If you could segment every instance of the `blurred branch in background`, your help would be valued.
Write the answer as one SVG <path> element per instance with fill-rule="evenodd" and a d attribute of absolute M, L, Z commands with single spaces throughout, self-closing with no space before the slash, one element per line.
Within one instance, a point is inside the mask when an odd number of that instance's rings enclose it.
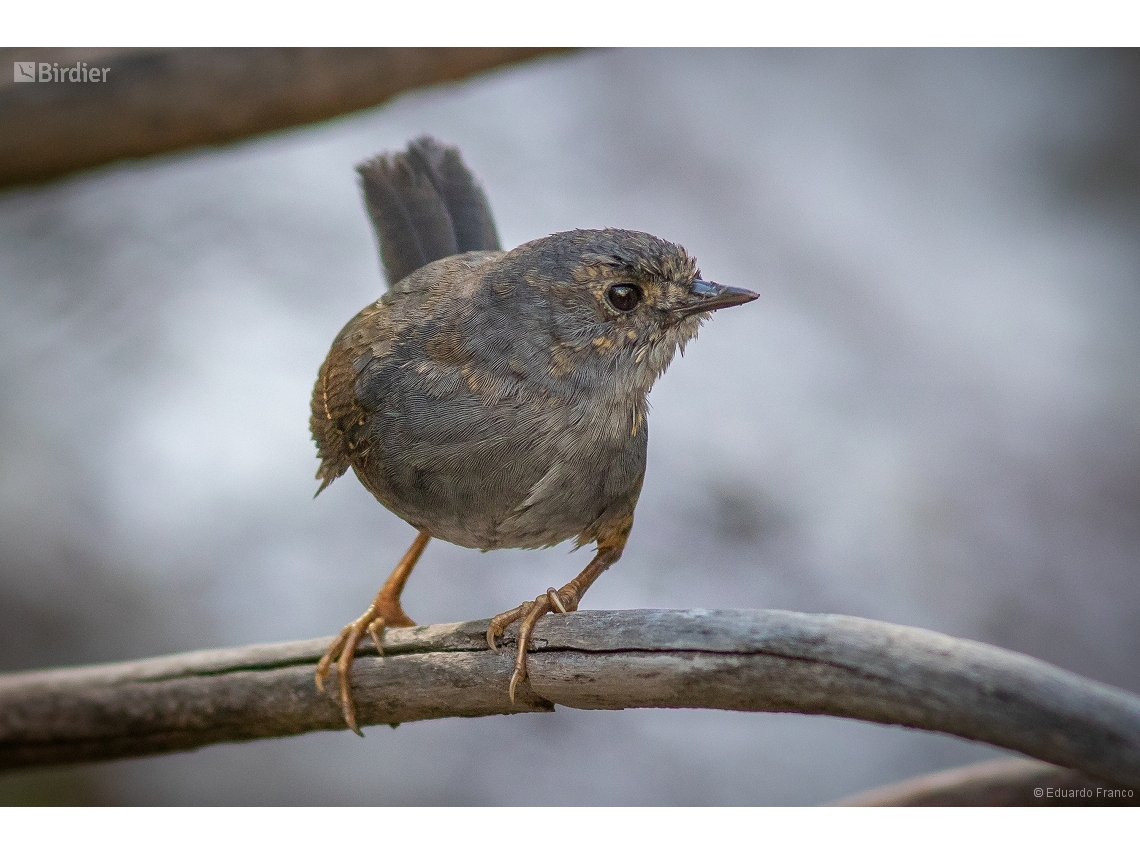
<path fill-rule="evenodd" d="M 553 52 L 551 48 L 258 48 L 106 49 L 29 49 L 0 49 L 0 187 L 43 181 L 126 158 L 136 158 L 203 145 L 222 144 L 257 134 L 318 121 L 376 105 L 410 89 L 460 79 L 486 70 Z M 109 68 L 105 82 L 14 82 L 7 72 L 16 61 Z"/>
<path fill-rule="evenodd" d="M 918 777 L 865 792 L 831 803 L 837 806 L 1055 806 L 1103 805 L 1110 802 L 1104 795 L 1105 783 L 1076 771 L 1025 758 L 1000 758 Z M 1112 799 L 1111 804 L 1140 807 L 1140 794 L 1130 789 L 1131 794 Z"/>
<path fill-rule="evenodd" d="M 536 630 L 529 678 L 513 708 L 506 697 L 514 655 L 486 649 L 486 621 L 388 630 L 384 657 L 364 649 L 352 672 L 360 723 L 381 724 L 454 716 L 476 716 L 552 710 L 556 704 L 582 709 L 693 708 L 826 714 L 947 733 L 1017 751 L 1121 786 L 1140 787 L 1140 698 L 1020 654 L 924 630 L 851 617 L 776 611 L 687 611 L 639 610 L 586 612 L 542 619 Z M 345 728 L 336 702 L 313 688 L 314 665 L 330 640 L 317 640 L 199 652 L 132 662 L 0 676 L 0 769 L 100 760 L 185 750 L 217 742 L 250 740 Z"/>

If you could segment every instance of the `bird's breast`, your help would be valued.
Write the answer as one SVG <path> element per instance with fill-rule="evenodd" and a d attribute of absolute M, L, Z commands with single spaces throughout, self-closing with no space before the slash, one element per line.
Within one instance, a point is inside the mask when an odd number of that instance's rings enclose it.
<path fill-rule="evenodd" d="M 424 360 L 390 367 L 373 378 L 373 385 L 381 387 L 370 427 L 375 452 L 357 468 L 363 482 L 388 507 L 410 523 L 456 544 L 483 549 L 549 546 L 583 533 L 616 502 L 635 501 L 644 471 L 646 435 L 643 401 L 616 401 L 602 390 L 580 388 L 555 389 L 502 367 L 495 369 L 471 362 L 448 365 Z"/>

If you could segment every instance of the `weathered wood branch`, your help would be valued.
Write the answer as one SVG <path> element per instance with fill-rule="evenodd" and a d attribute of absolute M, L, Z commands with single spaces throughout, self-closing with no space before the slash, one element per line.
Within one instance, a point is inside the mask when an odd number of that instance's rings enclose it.
<path fill-rule="evenodd" d="M 852 617 L 772 611 L 660 611 L 648 610 L 547 616 L 537 624 L 529 677 L 512 708 L 506 696 L 514 651 L 490 652 L 483 639 L 487 621 L 388 630 L 384 657 L 365 647 L 352 669 L 359 721 L 365 725 L 448 717 L 549 711 L 557 704 L 578 708 L 693 707 L 833 715 L 942 732 L 1003 747 L 1125 786 L 1140 786 L 1140 696 L 1091 681 L 1027 656 L 933 632 Z M 185 750 L 213 743 L 275 737 L 344 727 L 335 700 L 313 688 L 314 665 L 330 639 L 191 653 L 125 663 L 0 676 L 0 768 L 100 760 Z"/>
<path fill-rule="evenodd" d="M 50 80 L 22 83 L 0 82 L 0 187 L 44 180 L 125 158 L 135 158 L 197 146 L 225 143 L 262 133 L 321 120 L 376 105 L 408 89 L 455 80 L 552 51 L 545 48 L 194 48 L 114 51 L 65 51 L 29 48 L 2 51 L 4 76 L 15 62 L 37 62 L 64 67 L 78 67 L 74 80 L 56 80 L 57 70 L 49 67 Z M 82 82 L 83 62 L 90 68 L 109 69 L 99 82 Z"/>
<path fill-rule="evenodd" d="M 1072 806 L 1079 805 L 1102 806 L 1140 806 L 1140 789 L 1114 787 L 1110 784 L 1077 771 L 1026 758 L 1000 758 L 918 777 L 860 793 L 831 803 L 838 806 Z"/>

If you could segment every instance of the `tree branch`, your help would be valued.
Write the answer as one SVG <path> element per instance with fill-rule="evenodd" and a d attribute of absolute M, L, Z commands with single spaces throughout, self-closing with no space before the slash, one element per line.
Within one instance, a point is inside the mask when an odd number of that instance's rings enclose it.
<path fill-rule="evenodd" d="M 917 777 L 860 793 L 831 803 L 838 806 L 1072 806 L 1139 806 L 1140 800 L 1137 790 L 1114 788 L 1102 780 L 1089 777 L 1078 771 L 1026 758 L 1000 758 Z"/>
<path fill-rule="evenodd" d="M 216 145 L 283 128 L 318 121 L 376 105 L 410 89 L 451 81 L 552 51 L 545 48 L 195 48 L 105 51 L 74 51 L 29 48 L 0 50 L 5 76 L 15 61 L 53 60 L 61 67 L 84 62 L 91 68 L 107 68 L 106 79 L 95 83 L 53 79 L 47 82 L 0 84 L 0 187 L 46 180 L 125 158 L 135 158 L 204 145 Z"/>
<path fill-rule="evenodd" d="M 506 697 L 514 651 L 490 652 L 484 642 L 487 621 L 388 630 L 383 658 L 365 645 L 353 668 L 353 686 L 361 724 L 395 723 L 432 718 L 551 711 L 555 704 L 585 709 L 688 707 L 827 714 L 948 733 L 1010 749 L 1125 786 L 1140 786 L 1140 696 L 1091 681 L 1027 656 L 925 630 L 852 617 L 772 611 L 645 611 L 585 612 L 543 618 L 536 628 L 529 677 L 512 708 Z M 333 696 L 318 694 L 313 683 L 314 666 L 330 639 L 190 653 L 125 663 L 0 676 L 0 768 L 101 760 L 185 750 L 217 742 L 249 740 L 345 728 Z"/>

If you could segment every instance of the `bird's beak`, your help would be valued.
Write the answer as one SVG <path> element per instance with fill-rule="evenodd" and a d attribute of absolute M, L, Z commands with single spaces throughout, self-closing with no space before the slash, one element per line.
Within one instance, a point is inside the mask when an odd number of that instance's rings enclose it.
<path fill-rule="evenodd" d="M 721 285 L 717 283 L 700 279 L 694 279 L 686 300 L 673 311 L 680 316 L 684 317 L 695 314 L 743 304 L 756 299 L 760 295 L 746 289 Z"/>

